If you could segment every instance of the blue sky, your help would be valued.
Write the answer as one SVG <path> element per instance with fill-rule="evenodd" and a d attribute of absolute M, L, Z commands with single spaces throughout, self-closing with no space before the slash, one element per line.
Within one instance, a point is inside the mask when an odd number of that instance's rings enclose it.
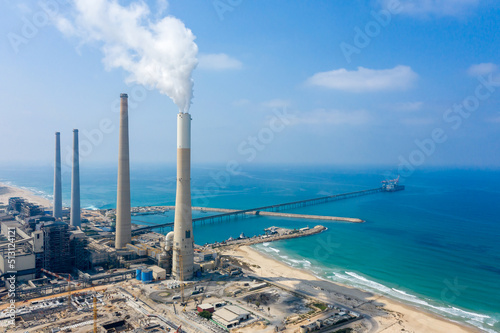
<path fill-rule="evenodd" d="M 138 22 L 146 27 L 170 15 L 183 22 L 196 38 L 198 66 L 193 70 L 194 94 L 191 105 L 193 158 L 194 163 L 309 164 L 352 165 L 383 165 L 395 169 L 431 166 L 500 167 L 500 5 L 497 1 L 463 0 L 279 1 L 222 0 L 218 1 L 128 1 L 90 0 L 85 2 L 85 10 L 95 6 L 122 6 L 122 14 L 135 9 L 149 9 Z M 171 163 L 175 162 L 176 116 L 178 108 L 168 96 L 130 80 L 130 70 L 104 60 L 103 50 L 111 41 L 132 39 L 135 33 L 127 24 L 116 28 L 113 16 L 79 11 L 78 1 L 46 0 L 42 2 L 3 0 L 0 15 L 0 99 L 0 163 L 34 162 L 52 163 L 54 132 L 60 130 L 64 157 L 69 162 L 72 128 L 80 129 L 83 148 L 82 163 L 115 163 L 117 156 L 118 122 L 117 103 L 121 92 L 129 93 L 132 163 Z M 96 27 L 109 32 L 102 40 Z"/>

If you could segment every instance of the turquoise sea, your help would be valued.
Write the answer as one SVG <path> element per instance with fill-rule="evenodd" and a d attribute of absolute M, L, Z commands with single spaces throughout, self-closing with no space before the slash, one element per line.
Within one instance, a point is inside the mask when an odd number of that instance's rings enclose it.
<path fill-rule="evenodd" d="M 294 267 L 305 268 L 323 278 L 382 294 L 458 321 L 467 322 L 489 332 L 500 332 L 500 219 L 498 213 L 500 206 L 500 170 L 427 169 L 418 171 L 403 181 L 406 191 L 396 193 L 382 193 L 293 210 L 297 213 L 354 217 L 365 219 L 367 223 L 359 224 L 279 218 L 259 217 L 214 224 L 196 225 L 194 229 L 195 241 L 199 244 L 238 237 L 242 231 L 247 236 L 263 233 L 263 229 L 273 225 L 294 228 L 323 224 L 329 228 L 326 232 L 310 237 L 257 245 L 257 249 Z M 206 166 L 193 169 L 192 176 L 193 206 L 232 208 L 247 208 L 378 187 L 387 174 L 385 169 L 377 168 L 338 169 L 327 167 L 246 167 L 241 175 L 229 175 L 222 166 Z M 175 166 L 137 166 L 132 168 L 132 205 L 173 205 L 175 201 Z M 116 167 L 88 167 L 82 166 L 81 174 L 82 208 L 114 208 L 116 199 Z M 0 166 L 0 181 L 30 189 L 49 198 L 52 191 L 52 169 L 49 165 L 38 167 L 16 167 Z M 139 220 L 149 223 L 173 222 L 173 211 L 163 216 L 140 216 Z M 70 205 L 70 173 L 65 171 L 63 179 L 64 204 Z M 195 212 L 194 216 L 204 216 L 202 212 Z"/>

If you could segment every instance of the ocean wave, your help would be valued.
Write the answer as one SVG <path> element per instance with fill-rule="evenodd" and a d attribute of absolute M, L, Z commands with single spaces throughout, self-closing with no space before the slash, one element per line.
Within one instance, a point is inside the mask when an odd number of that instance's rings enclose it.
<path fill-rule="evenodd" d="M 286 260 L 292 263 L 292 266 L 296 267 L 301 266 L 307 268 L 307 267 L 311 267 L 311 262 L 305 259 L 297 260 L 299 259 L 292 259 L 290 258 Z M 282 257 L 284 257 L 283 255 Z"/>
<path fill-rule="evenodd" d="M 99 208 L 93 205 L 88 205 L 90 206 L 87 206 L 83 209 L 92 210 L 99 210 Z"/>
<path fill-rule="evenodd" d="M 261 246 L 257 245 L 257 248 L 269 254 L 279 260 L 292 267 L 297 268 L 303 268 L 310 269 L 312 265 L 312 264 L 309 260 L 303 259 L 294 259 L 287 255 L 281 254 L 281 250 L 271 247 L 269 242 L 260 244 Z"/>
<path fill-rule="evenodd" d="M 281 251 L 278 249 L 274 248 L 270 246 L 266 246 L 262 247 L 263 251 L 267 252 L 268 253 L 278 253 Z"/>
<path fill-rule="evenodd" d="M 395 288 L 390 288 L 377 282 L 368 279 L 356 273 L 347 271 L 344 274 L 337 272 L 333 272 L 334 275 L 329 275 L 328 278 L 351 285 L 358 288 L 368 290 L 383 295 L 418 306 L 423 307 L 440 315 L 455 318 L 459 318 L 464 321 L 475 326 L 487 331 L 489 331 L 484 325 L 494 326 L 499 321 L 487 315 L 466 311 L 456 307 L 450 306 L 440 306 L 434 305 L 416 296 Z"/>

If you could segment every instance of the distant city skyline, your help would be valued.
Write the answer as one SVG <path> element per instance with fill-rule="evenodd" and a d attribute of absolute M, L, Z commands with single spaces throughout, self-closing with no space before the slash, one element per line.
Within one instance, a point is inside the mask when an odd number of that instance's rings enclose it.
<path fill-rule="evenodd" d="M 129 95 L 130 165 L 142 163 L 176 163 L 176 115 L 178 108 L 169 97 L 137 83 L 131 83 L 130 65 L 118 52 L 110 61 L 110 51 L 102 40 L 136 38 L 131 31 L 117 29 L 117 24 L 131 17 L 140 17 L 139 23 L 150 27 L 169 15 L 179 20 L 196 36 L 198 66 L 193 72 L 194 92 L 190 112 L 192 116 L 192 163 L 288 164 L 385 165 L 402 170 L 428 166 L 500 167 L 500 61 L 498 57 L 500 41 L 500 3 L 493 1 L 465 0 L 460 1 L 386 0 L 346 2 L 316 1 L 271 2 L 267 1 L 126 1 L 94 0 L 85 2 L 85 12 L 69 1 L 47 0 L 38 3 L 5 0 L 0 17 L 1 42 L 0 83 L 0 163 L 53 163 L 54 132 L 61 132 L 61 153 L 63 168 L 71 165 L 72 129 L 79 129 L 81 164 L 113 163 L 117 160 L 120 92 Z M 116 12 L 99 13 L 98 8 L 115 8 Z M 95 20 L 101 31 L 87 26 Z M 180 105 L 190 97 L 182 96 Z M 194 55 L 192 45 L 185 46 Z"/>

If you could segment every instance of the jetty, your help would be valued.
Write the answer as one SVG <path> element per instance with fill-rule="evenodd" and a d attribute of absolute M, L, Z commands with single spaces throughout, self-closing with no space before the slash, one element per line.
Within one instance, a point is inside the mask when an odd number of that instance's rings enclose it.
<path fill-rule="evenodd" d="M 374 194 L 382 192 L 392 192 L 404 190 L 404 185 L 398 185 L 389 189 L 384 186 L 372 189 L 358 191 L 332 195 L 316 198 L 260 207 L 242 210 L 223 209 L 199 207 L 198 210 L 206 212 L 223 212 L 219 214 L 193 219 L 193 223 L 213 223 L 227 221 L 234 219 L 242 218 L 250 216 L 271 216 L 295 218 L 312 219 L 352 222 L 357 223 L 365 221 L 359 219 L 344 217 L 321 216 L 297 214 L 284 214 L 279 212 L 283 210 L 298 208 L 320 204 Z M 132 230 L 132 233 L 146 232 L 156 228 L 168 227 L 172 227 L 174 222 L 173 222 L 140 227 Z M 162 213 L 176 207 L 170 206 L 157 206 Z M 151 207 L 152 210 L 157 207 Z"/>
<path fill-rule="evenodd" d="M 318 225 L 312 228 L 308 228 L 308 227 L 296 230 L 275 227 L 267 228 L 273 230 L 273 234 L 259 235 L 249 238 L 240 238 L 228 240 L 207 245 L 207 247 L 214 248 L 233 245 L 244 246 L 270 242 L 281 240 L 303 237 L 318 234 L 328 229 L 324 226 Z"/>

